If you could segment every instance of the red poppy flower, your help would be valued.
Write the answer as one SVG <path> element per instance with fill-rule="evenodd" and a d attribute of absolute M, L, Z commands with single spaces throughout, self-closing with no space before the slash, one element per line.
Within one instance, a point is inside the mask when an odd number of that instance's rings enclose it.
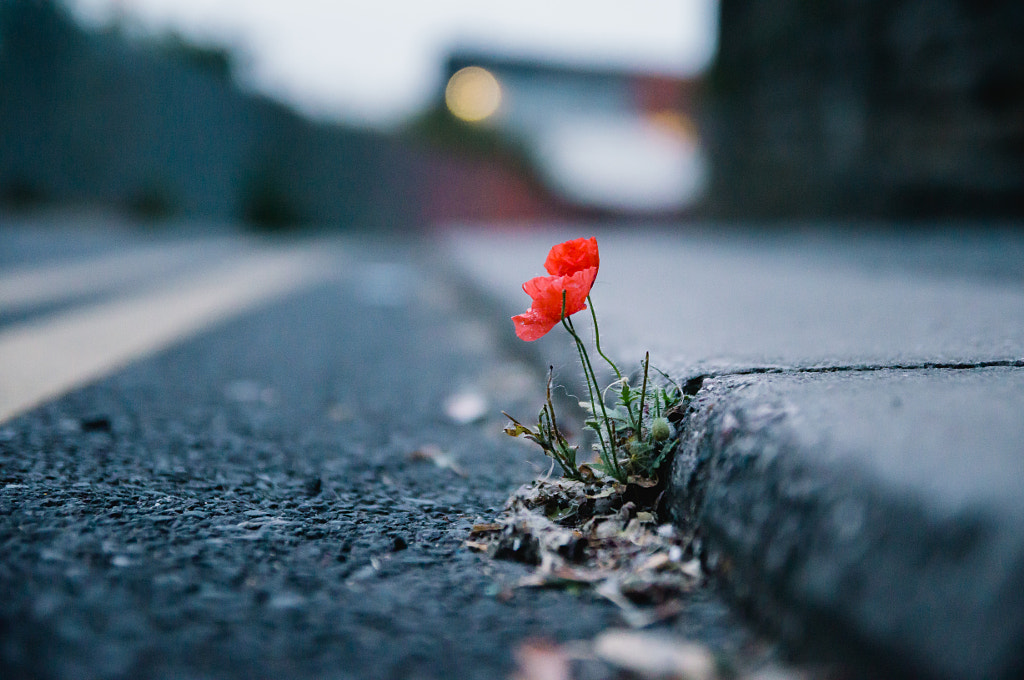
<path fill-rule="evenodd" d="M 532 299 L 531 307 L 525 313 L 512 317 L 517 336 L 524 341 L 533 341 L 543 336 L 562 320 L 564 292 L 564 315 L 567 317 L 586 308 L 585 302 L 596 278 L 599 269 L 595 266 L 580 270 L 568 275 L 556 275 L 534 278 L 523 284 L 523 289 Z"/>
<path fill-rule="evenodd" d="M 578 238 L 553 246 L 544 264 L 546 270 L 552 275 L 563 276 L 570 275 L 582 270 L 599 267 L 599 255 L 597 242 L 595 237 L 588 238 Z"/>

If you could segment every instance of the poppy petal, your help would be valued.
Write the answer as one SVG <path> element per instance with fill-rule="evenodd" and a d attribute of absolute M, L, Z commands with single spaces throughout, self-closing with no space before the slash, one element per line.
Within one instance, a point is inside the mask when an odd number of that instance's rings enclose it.
<path fill-rule="evenodd" d="M 575 273 L 569 276 L 554 276 L 536 277 L 523 284 L 523 289 L 532 299 L 531 307 L 526 313 L 512 317 L 518 337 L 525 340 L 534 340 L 542 336 L 561 321 L 563 313 L 567 317 L 586 309 L 586 300 L 597 274 L 597 268 L 589 268 Z"/>
<path fill-rule="evenodd" d="M 553 328 L 558 322 L 545 315 L 541 314 L 535 309 L 531 307 L 527 312 L 512 317 L 513 322 L 516 334 L 519 338 L 525 341 L 533 341 L 538 339 L 543 336 Z"/>
<path fill-rule="evenodd" d="M 536 277 L 523 284 L 523 290 L 533 299 L 532 307 L 536 308 L 544 314 L 557 320 L 561 318 L 563 302 L 563 291 L 565 291 L 565 315 L 569 316 L 586 308 L 585 302 L 597 275 L 597 268 L 589 268 L 567 276 L 556 276 Z"/>
<path fill-rule="evenodd" d="M 544 265 L 549 274 L 561 276 L 570 275 L 582 270 L 592 268 L 599 269 L 599 254 L 597 242 L 595 237 L 570 240 L 552 247 L 545 261 Z"/>

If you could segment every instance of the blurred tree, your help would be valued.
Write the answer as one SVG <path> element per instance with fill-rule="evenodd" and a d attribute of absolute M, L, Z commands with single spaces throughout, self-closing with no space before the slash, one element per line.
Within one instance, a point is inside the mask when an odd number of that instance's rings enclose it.
<path fill-rule="evenodd" d="M 304 222 L 365 227 L 418 225 L 417 156 L 390 135 L 333 124 L 313 124 L 281 103 L 238 90 L 233 78 L 233 56 L 224 48 L 193 45 L 178 34 L 136 39 L 116 27 L 98 33 L 84 31 L 54 0 L 0 0 L 0 202 L 23 207 L 44 200 L 66 204 L 107 205 L 148 219 L 178 214 L 245 219 L 279 227 Z"/>

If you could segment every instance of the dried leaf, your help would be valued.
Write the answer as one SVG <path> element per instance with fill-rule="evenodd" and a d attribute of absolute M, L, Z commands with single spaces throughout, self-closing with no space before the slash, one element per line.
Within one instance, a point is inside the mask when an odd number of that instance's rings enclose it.
<path fill-rule="evenodd" d="M 517 423 L 503 428 L 503 431 L 510 436 L 514 437 L 518 437 L 522 435 L 535 435 L 532 431 L 524 425 Z"/>
<path fill-rule="evenodd" d="M 619 582 L 614 579 L 608 579 L 595 588 L 595 592 L 619 607 L 620 613 L 628 625 L 634 628 L 645 628 L 660 619 L 652 612 L 646 612 L 635 605 L 622 593 Z"/>
<path fill-rule="evenodd" d="M 581 584 L 588 585 L 601 582 L 607 579 L 609 574 L 605 571 L 578 569 L 563 566 L 546 570 L 542 569 L 524 577 L 517 583 L 517 587 L 538 587 L 561 586 L 572 584 Z"/>
<path fill-rule="evenodd" d="M 607 539 L 612 538 L 620 534 L 623 529 L 622 523 L 616 519 L 612 519 L 599 523 L 594 534 L 597 539 Z"/>
<path fill-rule="evenodd" d="M 594 500 L 616 496 L 621 494 L 624 488 L 618 484 L 608 484 L 601 488 L 600 490 L 593 494 L 588 494 L 587 498 Z"/>
<path fill-rule="evenodd" d="M 647 541 L 646 540 L 649 535 L 638 518 L 633 518 L 627 525 L 622 533 L 634 544 L 640 546 L 644 545 Z"/>
<path fill-rule="evenodd" d="M 680 567 L 681 572 L 696 579 L 701 577 L 703 573 L 700 560 L 695 558 L 681 564 Z"/>
<path fill-rule="evenodd" d="M 655 571 L 662 568 L 667 565 L 671 564 L 670 556 L 666 553 L 658 553 L 648 558 L 639 568 L 642 571 Z"/>
<path fill-rule="evenodd" d="M 427 461 L 432 463 L 439 468 L 451 470 L 452 472 L 461 477 L 467 477 L 466 472 L 462 469 L 451 455 L 445 452 L 437 446 L 432 444 L 427 444 L 415 450 L 409 454 L 409 461 Z"/>
<path fill-rule="evenodd" d="M 558 508 L 553 512 L 547 514 L 548 519 L 554 522 L 561 522 L 578 514 L 578 507 L 566 507 Z"/>
<path fill-rule="evenodd" d="M 593 482 L 597 480 L 598 476 L 593 470 L 598 467 L 597 464 L 584 463 L 578 466 L 578 470 L 580 474 L 581 479 L 587 482 Z"/>
<path fill-rule="evenodd" d="M 608 663 L 646 678 L 681 678 L 687 680 L 712 680 L 718 677 L 714 656 L 706 647 L 692 642 L 630 631 L 612 630 L 601 634 L 594 640 L 594 651 L 597 656 Z"/>
<path fill-rule="evenodd" d="M 515 651 L 514 657 L 518 666 L 512 680 L 572 680 L 570 659 L 563 648 L 550 642 L 542 640 L 533 640 L 522 643 Z"/>
<path fill-rule="evenodd" d="M 592 483 L 563 479 L 539 480 L 519 488 L 507 501 L 503 518 L 493 523 L 477 525 L 469 537 L 487 546 L 491 557 L 521 561 L 536 566 L 534 572 L 517 583 L 517 587 L 589 587 L 616 604 L 627 624 L 634 627 L 644 627 L 677 615 L 682 608 L 680 599 L 700 583 L 699 562 L 684 563 L 682 544 L 689 539 L 679 536 L 672 525 L 656 527 L 654 513 L 643 505 L 637 508 L 637 498 L 626 502 L 627 485 L 606 481 Z"/>

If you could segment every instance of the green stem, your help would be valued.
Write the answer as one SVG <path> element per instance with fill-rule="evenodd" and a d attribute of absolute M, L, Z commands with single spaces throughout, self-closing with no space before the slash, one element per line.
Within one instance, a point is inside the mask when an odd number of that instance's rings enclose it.
<path fill-rule="evenodd" d="M 553 377 L 553 366 L 549 366 L 549 374 L 546 389 L 546 402 L 545 409 L 547 410 L 555 447 L 560 449 L 560 454 L 556 458 L 566 471 L 566 475 L 573 479 L 579 479 L 579 474 L 575 460 L 575 454 L 573 453 L 571 459 L 568 452 L 572 450 L 567 443 L 558 428 L 553 404 L 551 396 L 551 385 Z"/>
<path fill-rule="evenodd" d="M 600 340 L 599 328 L 594 304 L 590 295 L 588 294 L 587 298 L 593 322 L 595 345 L 596 349 L 599 354 L 613 370 L 618 380 L 622 382 L 623 376 L 617 366 L 603 351 L 601 347 Z M 642 400 L 640 413 L 634 417 L 631 405 L 623 400 L 627 410 L 632 427 L 639 437 L 640 425 L 642 421 Z"/>
<path fill-rule="evenodd" d="M 585 350 L 579 338 L 571 327 L 565 314 L 566 304 L 566 297 L 567 291 L 563 290 L 562 295 L 561 323 L 575 340 L 579 357 L 583 366 L 584 374 L 588 389 L 588 393 L 591 405 L 595 404 L 595 388 L 599 397 L 601 392 L 597 388 L 596 379 L 592 384 L 590 375 L 587 371 L 587 363 L 585 354 Z M 608 463 L 605 452 L 608 448 L 604 441 L 600 428 L 596 429 L 598 435 L 602 453 L 602 458 L 607 466 Z"/>
<path fill-rule="evenodd" d="M 576 341 L 577 347 L 588 383 L 588 388 L 592 381 L 596 389 L 597 395 L 597 402 L 600 406 L 602 416 L 609 439 L 607 449 L 605 449 L 603 440 L 600 436 L 600 429 L 598 429 L 599 439 L 601 439 L 602 448 L 607 451 L 605 463 L 611 470 L 616 479 L 623 481 L 622 471 L 617 459 L 615 445 L 615 434 L 606 410 L 603 397 L 598 386 L 598 381 L 584 344 L 575 330 L 571 320 L 563 315 L 562 320 L 563 325 Z"/>
<path fill-rule="evenodd" d="M 587 299 L 591 312 L 593 323 L 595 343 L 596 350 L 599 354 L 613 370 L 618 380 L 622 382 L 623 376 L 617 366 L 603 351 L 601 347 L 600 340 L 599 327 L 596 315 L 596 309 L 591 297 L 588 293 Z M 639 433 L 640 425 L 642 418 L 642 408 L 640 414 L 634 417 L 631 405 L 623 400 L 627 410 L 634 431 Z"/>
<path fill-rule="evenodd" d="M 565 476 L 569 477 L 571 473 L 567 468 L 558 451 L 556 445 L 550 444 L 550 438 L 546 437 L 545 430 L 551 432 L 550 416 L 547 410 L 547 405 L 542 410 L 539 416 L 538 429 L 540 435 L 543 441 L 538 441 L 542 448 L 551 458 L 557 462 L 562 469 Z"/>
<path fill-rule="evenodd" d="M 648 379 L 649 357 L 649 352 L 645 352 L 644 372 L 638 416 L 635 429 L 637 438 L 640 439 L 642 435 L 641 428 L 646 391 Z"/>
<path fill-rule="evenodd" d="M 614 362 L 604 354 L 601 348 L 599 332 L 596 311 L 591 297 L 588 293 L 587 300 L 590 307 L 594 330 L 595 344 L 596 349 L 600 356 L 606 361 L 616 374 L 618 380 L 622 380 L 622 374 Z"/>
<path fill-rule="evenodd" d="M 595 403 L 595 389 L 592 382 L 591 377 L 587 370 L 587 360 L 585 350 L 575 332 L 568 327 L 565 323 L 565 319 L 563 319 L 563 325 L 566 329 L 573 337 L 576 342 L 576 346 L 579 358 L 583 367 L 584 375 L 587 385 L 589 398 L 592 405 Z M 608 450 L 608 446 L 606 445 L 600 428 L 596 429 L 602 452 L 602 456 L 605 460 L 606 466 L 608 463 L 607 456 L 603 453 Z M 596 401 L 600 401 L 600 393 L 598 390 Z"/>

